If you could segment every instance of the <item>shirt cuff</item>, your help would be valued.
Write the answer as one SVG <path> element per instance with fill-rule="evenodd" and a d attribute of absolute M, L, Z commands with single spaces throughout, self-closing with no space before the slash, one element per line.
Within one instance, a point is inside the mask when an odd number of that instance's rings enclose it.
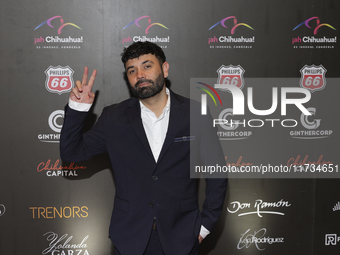
<path fill-rule="evenodd" d="M 88 112 L 90 109 L 92 105 L 92 104 L 83 103 L 79 103 L 74 101 L 70 99 L 69 98 L 69 102 L 68 104 L 71 109 L 78 111 L 84 112 Z"/>
<path fill-rule="evenodd" d="M 206 229 L 203 225 L 201 225 L 200 234 L 202 237 L 203 238 L 205 238 L 209 233 L 210 235 L 210 231 Z"/>

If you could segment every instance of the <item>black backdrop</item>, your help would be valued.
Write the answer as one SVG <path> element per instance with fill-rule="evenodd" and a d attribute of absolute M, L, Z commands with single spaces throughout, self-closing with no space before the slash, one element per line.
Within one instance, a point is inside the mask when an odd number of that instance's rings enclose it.
<path fill-rule="evenodd" d="M 58 147 L 59 134 L 63 119 L 63 109 L 68 99 L 68 91 L 81 76 L 84 66 L 99 70 L 96 82 L 97 98 L 88 123 L 89 128 L 105 106 L 124 100 L 130 96 L 123 74 L 124 70 L 120 60 L 122 49 L 134 41 L 146 39 L 156 41 L 163 47 L 170 65 L 170 88 L 183 96 L 191 96 L 190 85 L 205 82 L 213 86 L 218 80 L 217 70 L 222 66 L 240 66 L 244 69 L 242 90 L 245 95 L 248 87 L 252 87 L 254 92 L 254 107 L 258 109 L 270 109 L 272 87 L 304 87 L 311 91 L 311 98 L 305 106 L 316 108 L 315 114 L 301 122 L 301 112 L 296 108 L 288 106 L 286 117 L 277 111 L 270 116 L 253 116 L 247 107 L 245 115 L 237 119 L 295 119 L 296 127 L 270 126 L 266 123 L 263 127 L 240 126 L 232 138 L 227 134 L 222 141 L 228 165 L 238 164 L 283 166 L 290 165 L 298 167 L 306 163 L 324 167 L 319 174 L 300 172 L 296 174 L 231 178 L 222 216 L 213 233 L 201 245 L 199 254 L 338 254 L 340 245 L 340 195 L 337 168 L 339 155 L 337 120 L 339 84 L 339 45 L 338 40 L 340 3 L 334 0 L 320 1 L 295 0 L 277 1 L 270 0 L 156 1 L 79 0 L 69 1 L 35 0 L 30 2 L 19 0 L 0 2 L 0 24 L 1 120 L 0 221 L 0 254 L 82 254 L 101 255 L 112 254 L 113 249 L 107 235 L 114 194 L 114 182 L 107 157 L 103 155 L 86 162 L 72 164 L 60 162 Z M 311 79 L 317 83 L 311 85 L 303 81 L 301 69 L 305 66 L 327 70 L 319 79 L 311 70 Z M 200 194 L 203 201 L 204 182 L 200 182 Z M 211 108 L 218 115 L 222 109 Z M 244 131 L 251 135 L 243 139 Z M 302 131 L 314 131 L 313 135 Z M 226 107 L 233 107 L 230 101 Z"/>

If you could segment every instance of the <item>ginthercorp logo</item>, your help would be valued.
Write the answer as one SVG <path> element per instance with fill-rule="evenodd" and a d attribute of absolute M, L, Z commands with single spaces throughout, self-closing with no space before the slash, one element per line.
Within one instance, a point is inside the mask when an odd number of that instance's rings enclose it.
<path fill-rule="evenodd" d="M 49 66 L 45 71 L 46 77 L 45 86 L 48 91 L 52 93 L 56 93 L 60 95 L 63 93 L 66 93 L 70 91 L 74 87 L 74 83 L 73 78 L 74 71 L 68 66 L 63 67 L 59 65 L 60 66 L 52 67 L 54 66 Z"/>
<path fill-rule="evenodd" d="M 55 207 L 49 207 L 37 206 L 28 207 L 30 211 L 31 210 L 33 219 L 57 219 L 62 218 L 66 219 L 75 218 L 87 218 L 89 214 L 88 211 L 88 207 L 86 206 L 77 206 Z"/>
<path fill-rule="evenodd" d="M 325 237 L 325 245 L 329 246 L 330 245 L 337 245 L 340 241 L 340 236 L 339 236 L 336 234 L 326 234 Z"/>
<path fill-rule="evenodd" d="M 62 110 L 56 110 L 49 115 L 48 120 L 48 124 L 51 130 L 55 132 L 53 133 L 38 134 L 38 138 L 41 142 L 52 143 L 59 143 L 61 129 L 63 124 L 64 115 L 64 111 Z"/>
<path fill-rule="evenodd" d="M 150 16 L 142 16 L 134 20 L 125 26 L 122 30 L 129 31 L 131 32 L 131 27 L 135 27 L 139 28 L 139 30 L 143 31 L 145 35 L 135 35 L 122 38 L 122 44 L 141 41 L 143 42 L 145 41 L 149 41 L 155 43 L 168 43 L 170 40 L 170 36 L 159 36 L 151 37 L 145 36 L 149 34 L 151 30 L 153 30 L 158 33 L 161 33 L 163 29 L 164 30 L 169 30 L 169 28 L 163 24 L 158 22 L 152 22 Z M 165 46 L 159 45 L 163 48 L 167 48 Z M 156 29 L 157 27 L 161 29 Z"/>
<path fill-rule="evenodd" d="M 293 31 L 303 32 L 307 30 L 308 32 L 310 29 L 310 34 L 314 34 L 312 36 L 308 35 L 295 37 L 292 38 L 292 43 L 294 46 L 294 48 L 334 48 L 334 46 L 337 41 L 337 36 L 332 37 L 320 36 L 318 35 L 327 33 L 327 35 L 333 35 L 336 28 L 329 24 L 321 22 L 319 17 L 314 16 L 314 17 L 309 18 L 304 21 L 293 28 L 292 32 Z"/>
<path fill-rule="evenodd" d="M 2 204 L 0 204 L 0 216 L 4 215 L 4 214 L 6 210 L 5 206 Z"/>
<path fill-rule="evenodd" d="M 48 247 L 42 251 L 42 254 L 44 255 L 48 254 L 53 255 L 69 255 L 73 254 L 82 255 L 91 255 L 88 251 L 88 244 L 86 243 L 87 239 L 88 241 L 89 235 L 87 235 L 83 238 L 78 241 L 73 241 L 74 237 L 71 235 L 67 234 L 59 235 L 56 233 L 52 231 L 48 232 L 47 232 L 42 236 L 47 239 L 48 245 Z"/>
<path fill-rule="evenodd" d="M 302 113 L 300 119 L 301 125 L 306 129 L 300 130 L 294 130 L 290 131 L 290 134 L 292 138 L 299 139 L 315 139 L 328 138 L 333 132 L 333 130 L 325 129 L 320 128 L 321 123 L 321 119 L 313 117 L 317 115 L 317 109 L 314 107 L 308 107 L 307 110 L 312 114 L 308 116 Z"/>
<path fill-rule="evenodd" d="M 53 16 L 35 27 L 34 31 L 41 32 L 39 33 L 45 34 L 34 38 L 34 44 L 36 45 L 36 49 L 77 49 L 81 48 L 81 45 L 84 41 L 82 36 L 75 37 L 69 36 L 64 36 L 65 33 L 77 33 L 78 30 L 82 30 L 82 28 L 75 24 L 70 22 L 65 22 L 63 16 Z M 70 27 L 70 29 L 67 28 Z"/>
<path fill-rule="evenodd" d="M 247 32 L 247 30 L 254 31 L 252 30 L 256 30 L 251 26 L 243 22 L 238 22 L 236 16 L 229 16 L 224 18 L 211 26 L 207 31 L 212 31 L 215 35 L 208 38 L 208 43 L 211 48 L 234 48 L 232 49 L 239 48 L 252 48 L 252 45 L 255 41 L 255 36 L 247 37 L 242 36 L 238 37 L 233 36 L 233 35 Z M 216 35 L 217 33 L 221 33 L 221 30 L 217 31 L 219 27 L 223 28 L 223 35 Z M 244 29 L 240 29 L 243 27 Z"/>

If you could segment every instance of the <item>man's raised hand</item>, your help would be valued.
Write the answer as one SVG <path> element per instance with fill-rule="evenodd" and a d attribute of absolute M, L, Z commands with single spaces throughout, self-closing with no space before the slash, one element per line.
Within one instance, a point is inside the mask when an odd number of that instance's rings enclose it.
<path fill-rule="evenodd" d="M 70 98 L 71 100 L 79 103 L 83 103 L 92 104 L 94 100 L 95 95 L 92 91 L 92 88 L 96 77 L 97 71 L 98 70 L 94 70 L 89 80 L 88 79 L 88 69 L 89 68 L 85 67 L 81 83 L 78 79 L 78 81 L 76 81 L 76 85 L 71 91 Z"/>

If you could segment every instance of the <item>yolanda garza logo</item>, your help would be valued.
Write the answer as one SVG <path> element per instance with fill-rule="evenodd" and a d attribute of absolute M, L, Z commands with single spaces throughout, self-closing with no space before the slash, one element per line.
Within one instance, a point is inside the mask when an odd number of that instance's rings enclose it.
<path fill-rule="evenodd" d="M 58 159 L 53 163 L 52 164 L 50 159 L 45 162 L 40 162 L 37 167 L 37 172 L 45 172 L 47 177 L 68 177 L 72 176 L 74 177 L 78 176 L 78 170 L 85 170 L 87 166 L 81 166 L 77 165 L 73 162 L 72 162 L 67 165 L 62 165 L 60 160 Z"/>
<path fill-rule="evenodd" d="M 272 211 L 268 209 L 288 208 L 292 205 L 289 202 L 282 199 L 278 201 L 272 202 L 266 202 L 260 199 L 257 199 L 253 204 L 236 201 L 231 202 L 229 206 L 227 207 L 227 211 L 232 214 L 238 213 L 239 217 L 248 215 L 255 214 L 259 217 L 262 218 L 264 214 L 270 214 L 284 216 L 285 214 L 284 212 Z M 249 211 L 249 209 L 251 209 L 254 208 L 254 211 Z M 261 210 L 264 209 L 266 210 Z"/>
<path fill-rule="evenodd" d="M 5 206 L 2 204 L 0 204 L 0 216 L 3 216 L 6 210 Z"/>
<path fill-rule="evenodd" d="M 232 49 L 239 48 L 252 48 L 255 41 L 255 36 L 247 37 L 242 36 L 240 37 L 236 37 L 232 36 L 232 35 L 241 33 L 245 33 L 249 34 L 248 30 L 252 31 L 256 30 L 251 26 L 245 23 L 238 23 L 236 16 L 229 16 L 211 26 L 208 30 L 214 31 L 215 35 L 208 38 L 208 43 L 211 48 L 224 48 L 222 49 L 228 48 Z M 217 31 L 216 31 L 218 27 L 224 27 L 223 31 L 230 31 L 230 35 L 224 35 L 226 34 L 216 36 Z M 237 33 L 236 32 L 237 29 Z"/>
<path fill-rule="evenodd" d="M 60 137 L 60 133 L 62 128 L 64 116 L 64 111 L 62 110 L 56 110 L 49 115 L 48 120 L 48 124 L 51 130 L 55 132 L 55 133 L 44 134 L 40 134 L 39 133 L 38 138 L 41 142 L 52 143 L 59 143 Z"/>
<path fill-rule="evenodd" d="M 45 34 L 34 38 L 34 44 L 36 45 L 36 49 L 77 49 L 81 48 L 81 45 L 84 41 L 83 36 L 75 37 L 67 36 L 69 37 L 63 37 L 59 36 L 65 31 L 75 33 L 77 33 L 77 30 L 82 30 L 82 28 L 77 25 L 73 23 L 67 22 L 65 23 L 62 16 L 53 16 L 40 24 L 36 27 L 35 27 L 34 31 L 38 31 Z M 44 33 L 50 33 L 50 31 L 54 31 L 58 34 L 57 36 L 49 34 L 47 35 Z M 65 27 L 70 27 L 73 29 L 68 29 Z"/>
<path fill-rule="evenodd" d="M 60 95 L 64 93 L 70 92 L 74 85 L 73 77 L 74 71 L 68 66 L 63 67 L 59 65 L 55 67 L 51 66 L 50 66 L 45 70 L 46 78 L 45 86 L 48 91 L 52 93 L 56 93 Z"/>
<path fill-rule="evenodd" d="M 298 36 L 292 38 L 292 42 L 293 48 L 316 48 L 314 49 L 321 48 L 333 48 L 337 42 L 337 36 L 331 37 L 325 37 L 327 36 L 319 37 L 315 36 L 321 33 L 327 33 L 329 36 L 337 30 L 333 26 L 327 23 L 321 23 L 319 17 L 312 17 L 295 26 L 292 31 L 307 31 L 300 28 L 309 28 L 313 36 Z"/>
<path fill-rule="evenodd" d="M 82 255 L 91 255 L 88 251 L 88 246 L 86 243 L 89 237 L 89 235 L 85 236 L 80 242 L 72 243 L 70 242 L 74 240 L 72 235 L 65 234 L 59 237 L 56 233 L 52 232 L 48 232 L 42 235 L 46 238 L 49 243 L 47 248 L 42 251 L 43 255 L 47 254 L 56 255 L 69 255 L 73 254 Z"/>
<path fill-rule="evenodd" d="M 282 237 L 275 237 L 265 236 L 267 232 L 267 228 L 262 228 L 262 229 L 255 231 L 251 232 L 249 228 L 243 235 L 242 233 L 240 239 L 237 245 L 237 249 L 239 250 L 244 248 L 248 248 L 252 246 L 252 245 L 256 247 L 259 251 L 262 251 L 266 249 L 262 246 L 266 244 L 272 245 L 273 244 L 284 243 L 284 238 Z"/>
<path fill-rule="evenodd" d="M 155 43 L 169 43 L 170 41 L 170 36 L 163 36 L 148 37 L 151 27 L 154 32 L 161 33 L 163 29 L 168 30 L 170 29 L 166 26 L 160 23 L 156 22 L 151 22 L 151 20 L 150 16 L 142 16 L 134 20 L 125 26 L 122 30 L 126 29 L 130 31 L 132 30 L 131 27 L 136 27 L 141 28 L 142 31 L 144 31 L 145 35 L 134 35 L 122 38 L 122 43 L 123 45 L 127 43 L 142 41 L 142 42 L 149 41 Z M 168 48 L 163 45 L 160 45 L 160 47 L 164 48 Z M 156 29 L 157 27 L 161 29 Z M 143 22 L 143 26 L 141 25 Z"/>

